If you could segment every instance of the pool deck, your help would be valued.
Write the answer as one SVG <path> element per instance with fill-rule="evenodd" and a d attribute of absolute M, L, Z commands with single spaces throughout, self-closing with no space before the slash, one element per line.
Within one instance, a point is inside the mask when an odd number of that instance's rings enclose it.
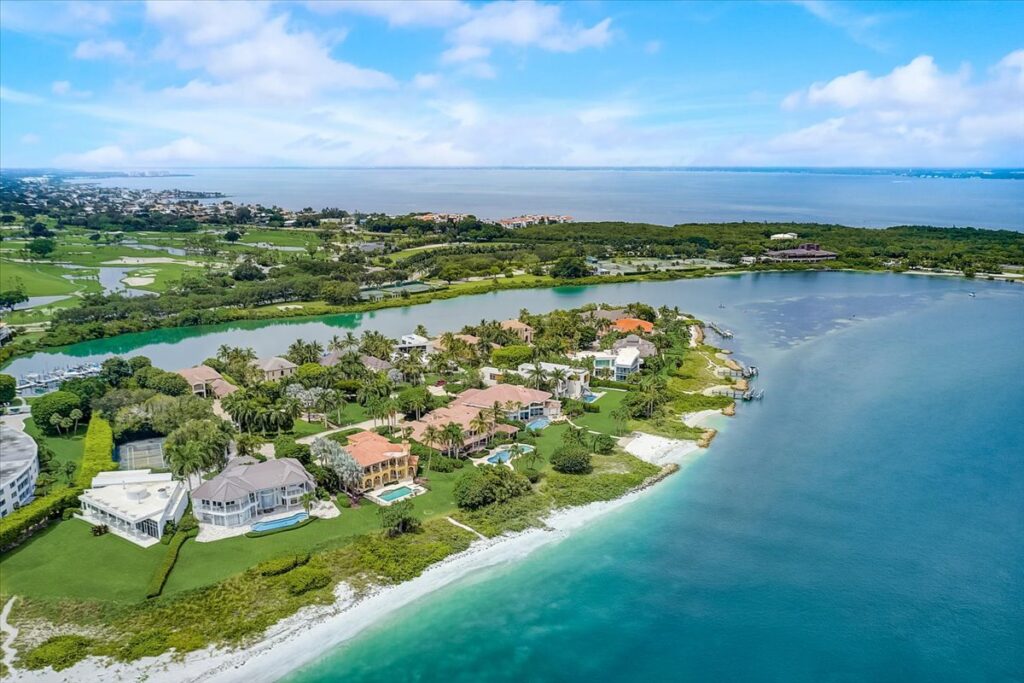
<path fill-rule="evenodd" d="M 409 480 L 408 482 L 401 482 L 367 492 L 362 495 L 367 499 L 375 504 L 386 507 L 398 502 L 426 493 L 428 489 Z M 409 495 L 389 501 L 380 496 L 385 493 L 404 487 L 408 488 L 413 492 Z"/>
<path fill-rule="evenodd" d="M 488 459 L 498 452 L 504 450 L 510 450 L 514 444 L 503 444 L 487 450 L 484 455 L 476 458 L 471 458 L 470 462 L 475 466 L 503 464 L 513 470 L 514 468 L 511 462 L 514 458 L 505 461 L 500 463 L 494 463 L 488 462 Z M 525 444 L 521 443 L 519 445 L 525 450 L 519 457 L 535 448 L 532 444 Z"/>
<path fill-rule="evenodd" d="M 252 525 L 261 522 L 268 522 L 293 516 L 300 512 L 305 512 L 301 505 L 287 510 L 257 516 L 245 523 L 234 527 L 224 527 L 203 523 L 199 523 L 199 533 L 196 538 L 196 542 L 210 542 L 244 535 L 252 530 Z M 316 501 L 312 505 L 309 513 L 311 517 L 330 518 L 336 517 L 341 513 L 331 501 Z"/>

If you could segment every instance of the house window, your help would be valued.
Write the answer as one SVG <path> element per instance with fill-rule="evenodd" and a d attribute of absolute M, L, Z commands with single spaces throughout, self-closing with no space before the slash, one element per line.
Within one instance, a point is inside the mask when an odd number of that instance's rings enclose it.
<path fill-rule="evenodd" d="M 158 539 L 160 536 L 159 530 L 157 524 L 151 519 L 146 519 L 136 523 L 136 529 L 144 534 Z"/>

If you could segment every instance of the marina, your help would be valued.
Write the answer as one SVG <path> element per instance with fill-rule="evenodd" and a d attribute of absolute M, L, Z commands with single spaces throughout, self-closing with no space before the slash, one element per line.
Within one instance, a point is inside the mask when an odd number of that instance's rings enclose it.
<path fill-rule="evenodd" d="M 37 396 L 57 390 L 62 383 L 69 380 L 98 376 L 101 371 L 100 365 L 95 363 L 88 363 L 83 365 L 70 366 L 46 372 L 30 372 L 18 377 L 16 389 L 19 396 Z"/>

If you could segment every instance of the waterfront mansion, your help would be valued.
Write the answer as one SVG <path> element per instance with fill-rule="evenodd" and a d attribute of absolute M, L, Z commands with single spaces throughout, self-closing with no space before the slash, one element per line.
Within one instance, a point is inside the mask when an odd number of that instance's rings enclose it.
<path fill-rule="evenodd" d="M 261 462 L 249 457 L 237 457 L 232 459 L 221 473 L 201 485 L 192 492 L 194 514 L 200 522 L 220 526 L 233 527 L 248 523 L 259 515 L 301 507 L 303 494 L 314 491 L 316 485 L 312 477 L 298 461 L 292 458 L 282 458 Z"/>
<path fill-rule="evenodd" d="M 411 455 L 409 441 L 404 441 L 399 444 L 392 443 L 382 435 L 369 431 L 365 431 L 350 435 L 344 448 L 363 469 L 362 493 L 375 489 L 399 483 L 411 483 L 416 475 L 419 456 Z"/>

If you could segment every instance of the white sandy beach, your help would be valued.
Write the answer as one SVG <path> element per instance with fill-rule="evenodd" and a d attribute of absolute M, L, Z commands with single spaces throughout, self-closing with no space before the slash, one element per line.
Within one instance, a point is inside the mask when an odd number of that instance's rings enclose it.
<path fill-rule="evenodd" d="M 522 559 L 540 547 L 563 540 L 574 530 L 609 512 L 628 504 L 653 489 L 648 486 L 615 500 L 555 512 L 546 521 L 547 527 L 475 542 L 467 549 L 431 567 L 415 579 L 393 586 L 380 587 L 359 599 L 344 583 L 336 588 L 336 603 L 328 607 L 307 607 L 272 627 L 257 644 L 238 650 L 208 649 L 188 654 L 183 661 L 175 661 L 171 655 L 143 659 L 130 664 L 107 663 L 92 657 L 65 671 L 16 671 L 11 681 L 73 683 L 98 680 L 119 682 L 186 683 L 205 681 L 257 683 L 274 681 L 319 657 L 405 606 L 472 573 Z M 624 446 L 628 452 L 655 464 L 686 464 L 700 450 L 695 443 L 639 433 Z"/>

